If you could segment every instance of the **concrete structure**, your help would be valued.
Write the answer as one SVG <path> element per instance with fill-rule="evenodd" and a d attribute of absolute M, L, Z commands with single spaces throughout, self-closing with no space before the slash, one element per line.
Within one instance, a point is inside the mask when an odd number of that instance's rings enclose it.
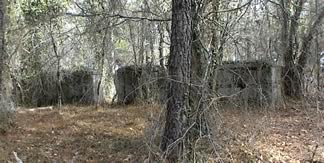
<path fill-rule="evenodd" d="M 157 66 L 149 65 L 138 67 L 140 66 L 128 66 L 120 67 L 116 72 L 114 77 L 114 81 L 116 90 L 117 100 L 118 103 L 128 104 L 132 103 L 136 101 L 155 101 L 159 102 L 163 101 L 166 97 L 166 85 L 167 83 L 165 79 L 166 74 L 163 68 Z"/>
<path fill-rule="evenodd" d="M 220 97 L 229 97 L 224 101 L 228 101 L 234 104 L 240 104 L 242 103 L 250 105 L 252 104 L 265 105 L 276 105 L 280 104 L 282 99 L 281 90 L 281 67 L 272 65 L 265 62 L 258 61 L 254 62 L 229 62 L 217 68 L 217 77 L 216 81 L 217 89 L 216 91 Z"/>
<path fill-rule="evenodd" d="M 221 102 L 226 104 L 230 103 L 242 106 L 242 104 L 251 105 L 279 105 L 282 103 L 281 86 L 281 67 L 272 65 L 268 63 L 259 61 L 255 61 L 253 62 L 229 62 L 222 65 L 215 70 L 217 74 L 215 82 L 216 88 L 213 92 L 217 92 L 218 96 L 226 100 L 221 100 Z M 167 78 L 165 78 L 166 72 L 158 66 L 145 66 L 141 67 L 129 66 L 125 66 L 118 69 L 115 75 L 115 83 L 118 103 L 123 103 L 128 104 L 137 100 L 166 102 L 167 82 Z"/>
<path fill-rule="evenodd" d="M 43 106 L 58 105 L 58 80 L 56 72 L 48 71 L 50 72 L 42 72 L 38 75 L 30 79 L 18 80 L 20 81 L 14 80 L 14 100 L 17 105 L 37 107 Z M 81 104 L 93 104 L 95 99 L 95 85 L 94 76 L 92 71 L 84 69 L 72 71 L 70 70 L 62 70 L 61 74 L 62 104 L 72 104 L 76 103 Z"/>

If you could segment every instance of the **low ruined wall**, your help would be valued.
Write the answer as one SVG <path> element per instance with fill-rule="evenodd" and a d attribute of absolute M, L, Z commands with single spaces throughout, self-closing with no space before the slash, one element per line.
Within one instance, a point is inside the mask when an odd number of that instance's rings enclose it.
<path fill-rule="evenodd" d="M 58 79 L 55 72 L 42 72 L 33 78 L 17 80 L 14 81 L 14 97 L 15 101 L 18 105 L 27 106 L 43 106 L 56 105 L 58 102 L 58 87 L 57 83 Z M 74 71 L 66 70 L 61 72 L 62 100 L 63 104 L 70 104 L 74 103 L 83 104 L 89 104 L 93 103 L 94 97 L 94 83 L 91 71 L 85 70 L 78 70 Z"/>
<path fill-rule="evenodd" d="M 226 63 L 220 66 L 216 70 L 216 78 L 215 80 L 216 90 L 210 90 L 210 92 L 217 92 L 218 96 L 223 97 L 220 103 L 229 103 L 241 105 L 242 104 L 248 104 L 267 105 L 276 104 L 281 99 L 281 68 L 264 62 L 237 62 L 233 63 Z M 127 104 L 132 103 L 138 100 L 143 101 L 152 101 L 165 102 L 167 98 L 168 81 L 166 77 L 166 71 L 158 66 L 144 66 L 140 67 L 130 66 L 125 66 L 118 69 L 114 78 L 118 103 L 123 103 Z"/>
<path fill-rule="evenodd" d="M 125 66 L 127 67 L 122 67 L 118 69 L 115 75 L 114 80 L 116 91 L 117 99 L 118 103 L 124 103 L 128 104 L 134 102 L 136 97 L 137 95 L 138 97 L 138 90 L 136 90 L 139 85 L 139 80 L 141 73 L 141 71 L 137 68 L 134 66 Z"/>
<path fill-rule="evenodd" d="M 126 66 L 119 68 L 116 72 L 114 79 L 115 86 L 116 88 L 117 102 L 127 104 L 132 103 L 136 101 L 162 101 L 165 96 L 165 82 L 165 70 L 158 66 L 140 66 L 142 67 L 134 66 Z"/>
<path fill-rule="evenodd" d="M 229 97 L 227 101 L 237 104 L 243 103 L 248 104 L 271 104 L 277 100 L 280 95 L 277 90 L 280 89 L 280 78 L 278 78 L 278 73 L 280 76 L 280 72 L 277 72 L 277 68 L 268 63 L 262 62 L 238 62 L 236 63 L 227 63 L 217 68 L 217 75 L 216 80 L 217 84 L 217 88 L 216 92 L 221 96 Z"/>

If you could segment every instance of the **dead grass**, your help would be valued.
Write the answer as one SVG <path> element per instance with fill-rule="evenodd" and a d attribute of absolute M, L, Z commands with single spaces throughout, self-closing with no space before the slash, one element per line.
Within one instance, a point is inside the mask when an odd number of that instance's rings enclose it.
<path fill-rule="evenodd" d="M 149 154 L 153 155 L 159 152 L 156 138 L 161 131 L 158 115 L 161 113 L 159 107 L 152 105 L 139 105 L 135 106 L 122 106 L 102 108 L 66 106 L 62 110 L 48 109 L 29 111 L 21 109 L 16 113 L 16 127 L 4 135 L 0 135 L 0 162 L 7 162 L 14 161 L 12 151 L 17 152 L 19 157 L 26 162 L 143 162 Z M 324 129 L 318 112 L 314 109 L 296 107 L 276 110 L 270 109 L 253 109 L 249 110 L 234 108 L 218 110 L 218 113 L 211 114 L 211 124 L 214 130 L 212 137 L 214 141 L 214 148 L 208 145 L 209 141 L 201 143 L 198 147 L 206 152 L 212 160 L 223 160 L 231 162 L 248 161 L 275 162 L 289 162 L 324 161 Z"/>
<path fill-rule="evenodd" d="M 261 109 L 242 110 L 233 108 L 228 108 L 225 110 L 220 110 L 221 119 L 215 120 L 216 129 L 214 134 L 214 138 L 219 145 L 219 151 L 221 151 L 224 160 L 239 161 L 284 162 L 308 162 L 315 161 L 324 162 L 324 128 L 321 127 L 324 122 L 316 109 L 312 108 L 304 108 L 300 106 L 298 107 L 289 107 L 285 109 Z"/>
<path fill-rule="evenodd" d="M 56 160 L 58 162 L 92 162 L 104 161 L 117 162 L 124 162 L 128 160 L 142 160 L 146 152 L 143 140 L 143 131 L 146 126 L 147 114 L 157 107 L 150 106 L 132 106 L 124 108 L 118 107 L 105 109 L 103 108 L 95 109 L 92 107 L 79 107 L 67 106 L 60 110 L 43 110 L 31 111 L 19 110 L 17 114 L 17 126 L 5 135 L 0 136 L 0 162 L 4 162 L 12 159 L 12 152 L 16 151 L 21 159 L 27 162 L 52 162 Z"/>

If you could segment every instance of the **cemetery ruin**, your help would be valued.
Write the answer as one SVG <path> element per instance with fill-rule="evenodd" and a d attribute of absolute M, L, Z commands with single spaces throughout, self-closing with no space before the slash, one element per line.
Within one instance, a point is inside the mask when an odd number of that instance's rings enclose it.
<path fill-rule="evenodd" d="M 47 106 L 59 104 L 58 103 L 59 98 L 61 98 L 63 104 L 72 104 L 76 103 L 81 104 L 93 104 L 95 95 L 95 85 L 94 76 L 90 70 L 84 69 L 78 70 L 64 70 L 60 72 L 60 80 L 58 80 L 57 73 L 53 71 L 46 72 L 42 72 L 36 76 L 30 79 L 14 79 L 14 96 L 15 101 L 18 105 L 27 106 Z"/>
<path fill-rule="evenodd" d="M 216 91 L 219 97 L 224 97 L 224 99 L 230 99 L 225 101 L 235 104 L 243 103 L 247 104 L 270 105 L 276 105 L 280 104 L 281 98 L 281 67 L 279 66 L 270 64 L 266 62 L 258 61 L 254 61 L 252 62 L 229 62 L 225 63 L 217 68 L 216 73 L 217 73 L 216 78 Z"/>
<path fill-rule="evenodd" d="M 216 92 L 221 104 L 241 104 L 276 105 L 280 103 L 281 99 L 281 83 L 280 79 L 281 71 L 281 67 L 270 64 L 266 62 L 258 61 L 253 61 L 246 62 L 243 61 L 239 62 L 225 62 L 216 69 L 216 74 L 214 82 L 215 86 L 213 92 Z M 79 70 L 64 70 L 61 72 L 60 87 L 58 87 L 58 80 L 55 72 L 43 72 L 34 78 L 21 80 L 15 80 L 14 95 L 17 104 L 25 106 L 40 106 L 57 105 L 59 98 L 59 92 L 61 88 L 62 103 L 67 104 L 92 104 L 96 102 L 97 95 L 96 91 L 98 77 L 92 71 L 85 69 Z M 117 69 L 114 75 L 114 82 L 116 93 L 114 100 L 121 104 L 129 104 L 138 101 L 155 102 L 162 103 L 166 101 L 167 95 L 167 85 L 166 70 L 160 66 L 152 65 L 137 66 L 131 65 L 129 66 L 122 66 Z"/>
<path fill-rule="evenodd" d="M 131 65 L 133 66 L 128 66 L 120 67 L 116 72 L 114 79 L 115 87 L 116 89 L 117 103 L 122 104 L 129 104 L 134 102 L 143 100 L 148 101 L 155 101 L 162 102 L 166 97 L 166 80 L 165 78 L 166 74 L 164 69 L 159 66 L 145 65 L 147 66 L 137 66 Z"/>
<path fill-rule="evenodd" d="M 245 104 L 270 105 L 278 105 L 282 99 L 281 98 L 281 83 L 280 79 L 281 71 L 281 67 L 270 64 L 266 62 L 258 61 L 252 62 L 226 62 L 216 69 L 216 90 L 214 90 L 221 99 L 221 103 Z M 158 66 L 153 67 L 147 66 L 138 67 L 134 66 L 125 66 L 118 69 L 116 72 L 114 81 L 116 89 L 117 98 L 117 102 L 127 104 L 132 103 L 137 100 L 151 100 L 160 102 L 166 99 L 166 90 L 167 80 L 165 77 L 165 71 Z"/>

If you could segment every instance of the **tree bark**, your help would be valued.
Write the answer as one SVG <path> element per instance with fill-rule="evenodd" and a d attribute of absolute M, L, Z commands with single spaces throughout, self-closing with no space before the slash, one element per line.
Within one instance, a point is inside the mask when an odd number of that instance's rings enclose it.
<path fill-rule="evenodd" d="M 169 66 L 169 78 L 171 79 L 169 88 L 168 93 L 168 98 L 167 107 L 165 128 L 162 139 L 161 145 L 161 149 L 165 152 L 168 162 L 177 162 L 179 157 L 182 153 L 184 149 L 184 144 L 185 143 L 181 142 L 186 140 L 185 136 L 186 130 L 186 113 L 189 108 L 189 89 L 190 77 L 191 59 L 192 37 L 192 27 L 191 0 L 172 0 L 172 28 L 170 53 Z"/>
<path fill-rule="evenodd" d="M 216 80 L 217 75 L 217 71 L 213 71 L 222 63 L 223 57 L 223 48 L 226 41 L 227 30 L 223 29 L 221 40 L 217 39 L 219 30 L 217 30 L 218 28 L 215 24 L 212 33 L 211 47 L 210 50 L 212 54 L 211 59 L 211 69 L 212 71 L 210 73 L 210 88 L 212 91 L 216 91 L 217 87 L 216 84 L 217 78 Z M 220 6 L 220 0 L 213 0 L 212 3 L 212 8 L 214 13 L 212 18 L 214 22 L 219 22 L 219 15 L 218 11 Z"/>
<path fill-rule="evenodd" d="M 108 28 L 106 29 L 105 29 L 103 38 L 102 43 L 102 47 L 101 55 L 99 55 L 99 61 L 98 65 L 99 69 L 98 68 L 99 73 L 99 77 L 96 90 L 96 107 L 98 107 L 104 103 L 105 102 L 104 97 L 103 91 L 102 91 L 104 83 L 105 62 L 106 54 L 110 52 L 112 48 L 110 45 L 112 44 L 110 44 L 112 36 L 112 29 Z"/>
<path fill-rule="evenodd" d="M 11 100 L 10 76 L 8 63 L 9 61 L 9 57 L 7 53 L 5 51 L 5 19 L 6 9 L 5 0 L 0 0 L 0 133 L 4 132 L 12 125 L 14 107 L 13 104 Z"/>
<path fill-rule="evenodd" d="M 8 58 L 8 57 L 5 52 L 5 13 L 4 0 L 0 0 L 0 49 L 1 47 L 0 52 L 0 89 L 1 93 L 5 93 L 3 91 L 4 88 L 3 83 L 4 78 L 3 80 L 4 69 L 5 63 Z"/>

